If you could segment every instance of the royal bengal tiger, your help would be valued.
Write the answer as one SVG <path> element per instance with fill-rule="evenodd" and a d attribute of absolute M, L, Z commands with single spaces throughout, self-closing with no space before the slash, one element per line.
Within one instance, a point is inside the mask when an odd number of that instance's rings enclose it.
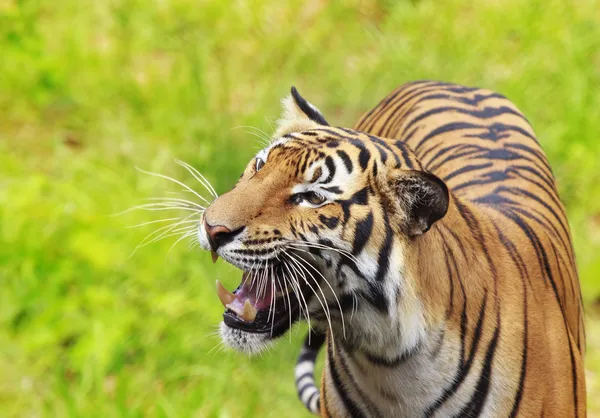
<path fill-rule="evenodd" d="M 583 361 L 585 342 L 582 302 L 568 223 L 550 166 L 527 120 L 511 101 L 496 92 L 435 81 L 418 81 L 401 86 L 360 119 L 354 129 L 330 126 L 318 109 L 301 97 L 295 88 L 283 102 L 284 112 L 271 142 L 252 159 L 234 188 L 216 199 L 204 213 L 197 233 L 202 247 L 244 271 L 240 286 L 232 293 L 217 282 L 217 294 L 226 308 L 220 330 L 224 343 L 244 353 L 259 353 L 274 339 L 284 334 L 300 318 L 310 323 L 310 331 L 294 371 L 299 398 L 311 412 L 327 417 L 584 417 L 587 411 Z M 315 386 L 313 372 L 318 349 L 326 340 L 326 356 L 320 391 Z"/>

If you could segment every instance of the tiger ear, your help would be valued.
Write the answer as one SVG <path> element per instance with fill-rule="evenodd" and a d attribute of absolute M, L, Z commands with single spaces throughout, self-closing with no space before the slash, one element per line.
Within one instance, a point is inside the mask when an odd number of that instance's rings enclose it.
<path fill-rule="evenodd" d="M 434 223 L 444 217 L 448 209 L 449 201 L 449 193 L 446 184 L 436 176 L 428 172 L 423 171 L 403 170 L 394 175 L 392 186 L 406 214 L 408 228 L 407 229 L 409 236 L 415 236 L 420 235 L 428 231 Z"/>
<path fill-rule="evenodd" d="M 299 132 L 324 126 L 329 126 L 326 120 L 319 110 L 313 105 L 304 99 L 299 93 L 295 87 L 292 87 L 290 95 L 282 100 L 283 113 L 277 124 L 277 128 L 274 137 L 277 138 L 293 132 Z"/>

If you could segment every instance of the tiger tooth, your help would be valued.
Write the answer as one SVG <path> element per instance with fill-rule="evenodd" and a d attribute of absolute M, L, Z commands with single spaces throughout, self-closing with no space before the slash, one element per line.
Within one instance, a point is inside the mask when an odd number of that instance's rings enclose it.
<path fill-rule="evenodd" d="M 235 299 L 235 295 L 227 290 L 221 283 L 219 280 L 216 280 L 216 286 L 217 294 L 221 302 L 225 307 L 229 304 Z"/>
<path fill-rule="evenodd" d="M 216 262 L 219 257 L 219 256 L 216 252 L 212 251 L 211 250 L 211 255 L 213 264 L 216 263 Z"/>
<path fill-rule="evenodd" d="M 253 322 L 256 317 L 257 313 L 257 309 L 252 305 L 248 299 L 247 299 L 244 304 L 242 316 L 241 316 L 244 321 L 249 322 Z"/>

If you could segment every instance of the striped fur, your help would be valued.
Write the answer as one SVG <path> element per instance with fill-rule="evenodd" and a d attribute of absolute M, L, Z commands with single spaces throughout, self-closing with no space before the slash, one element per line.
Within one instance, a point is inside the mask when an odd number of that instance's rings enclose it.
<path fill-rule="evenodd" d="M 315 384 L 314 371 L 316 360 L 319 350 L 325 342 L 325 336 L 324 334 L 311 331 L 310 335 L 307 335 L 301 351 L 298 357 L 295 369 L 295 380 L 298 396 L 301 401 L 310 412 L 317 415 L 320 413 L 320 397 L 319 390 Z"/>
<path fill-rule="evenodd" d="M 326 417 L 407 417 L 586 416 L 585 382 L 583 364 L 585 341 L 581 295 L 568 223 L 549 164 L 528 121 L 508 99 L 491 91 L 432 81 L 409 83 L 394 91 L 350 129 L 328 127 L 324 118 L 306 116 L 304 122 L 281 123 L 276 140 L 259 156 L 267 162 L 260 173 L 248 173 L 219 204 L 220 197 L 204 216 L 221 224 L 247 228 L 238 245 L 282 255 L 291 241 L 317 243 L 349 252 L 351 257 L 333 251 L 311 249 L 314 265 L 322 275 L 324 307 L 317 296 L 309 296 L 307 318 L 328 342 L 319 399 L 312 375 L 318 344 L 305 344 L 296 367 L 298 395 L 307 408 Z M 288 204 L 287 196 L 318 188 L 327 203 L 310 209 Z M 279 232 L 268 244 L 255 245 L 257 235 L 266 228 Z M 243 268 L 245 264 L 224 252 L 221 256 Z M 309 104 L 303 112 L 319 112 Z M 250 201 L 260 196 L 255 208 Z"/>

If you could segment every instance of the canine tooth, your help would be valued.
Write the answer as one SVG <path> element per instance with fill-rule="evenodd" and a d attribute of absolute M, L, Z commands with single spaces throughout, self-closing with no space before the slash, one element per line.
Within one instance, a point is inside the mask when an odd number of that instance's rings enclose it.
<path fill-rule="evenodd" d="M 221 283 L 219 280 L 216 280 L 216 286 L 217 294 L 222 304 L 225 306 L 229 304 L 235 299 L 235 295 L 227 290 Z"/>
<path fill-rule="evenodd" d="M 213 264 L 216 263 L 216 262 L 219 257 L 219 256 L 216 252 L 212 251 L 211 250 L 211 255 Z"/>
<path fill-rule="evenodd" d="M 244 304 L 243 314 L 242 315 L 242 319 L 247 322 L 253 322 L 256 317 L 257 313 L 257 309 L 252 305 L 248 299 L 247 299 Z"/>

